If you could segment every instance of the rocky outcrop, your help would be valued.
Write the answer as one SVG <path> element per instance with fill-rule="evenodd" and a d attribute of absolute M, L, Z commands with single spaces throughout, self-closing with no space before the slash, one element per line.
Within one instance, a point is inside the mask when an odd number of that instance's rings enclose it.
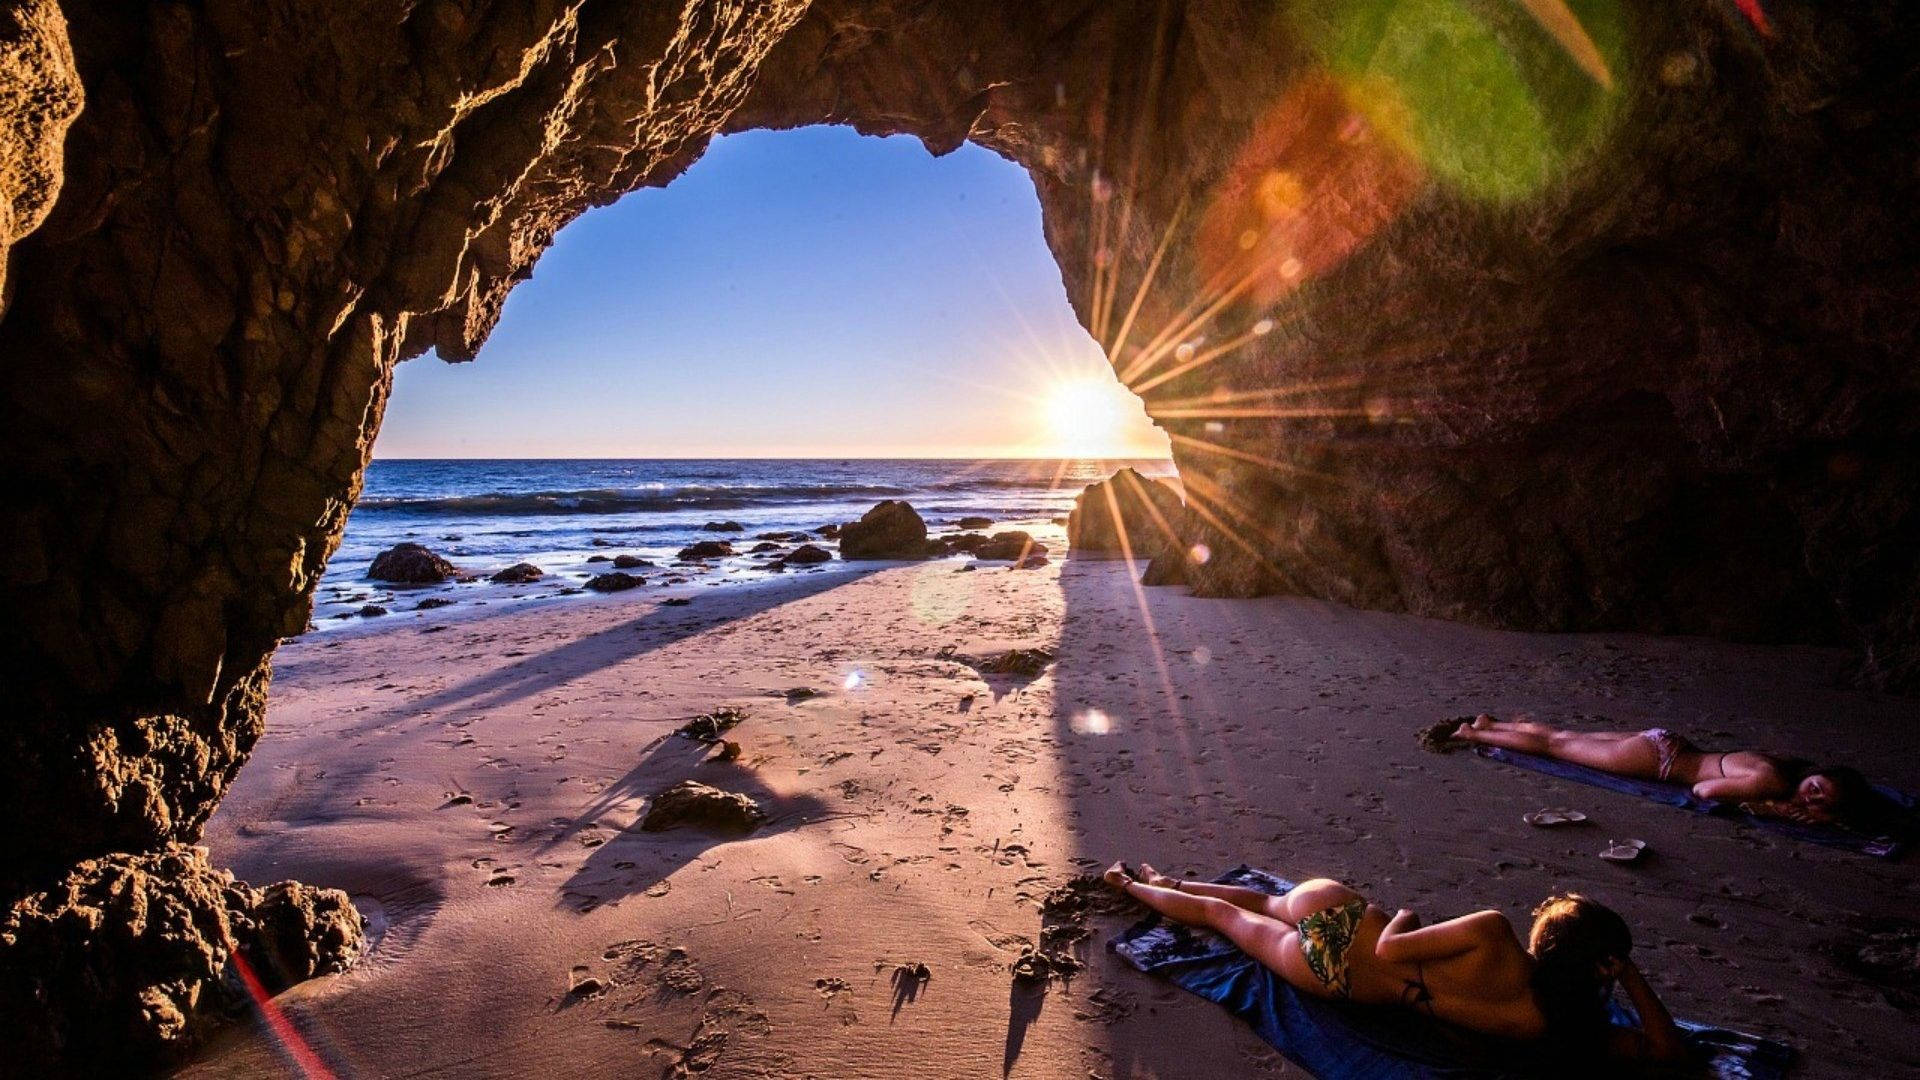
<path fill-rule="evenodd" d="M 1182 573 L 1207 595 L 1291 591 L 1359 605 L 1538 630 L 1633 629 L 1853 645 L 1866 683 L 1913 688 L 1920 671 L 1920 391 L 1909 359 L 1920 326 L 1911 4 L 1769 4 L 1764 35 L 1733 4 L 1580 3 L 1581 34 L 1534 24 L 1530 5 L 1440 5 L 1461 17 L 1433 25 L 1430 6 L 1238 0 L 786 0 L 579 5 L 492 0 L 432 4 L 4 2 L 0 8 L 0 236 L 12 244 L 0 309 L 0 464 L 15 481 L 0 502 L 0 674 L 12 711 L 0 734 L 0 891 L 10 898 L 45 889 L 85 860 L 193 841 L 259 734 L 272 647 L 307 626 L 314 587 L 355 501 L 398 363 L 427 353 L 468 361 L 556 231 L 588 208 L 679 175 L 718 131 L 831 122 L 919 137 L 936 153 L 973 139 L 1028 168 L 1075 313 L 1172 440 L 1193 530 Z M 1458 64 L 1475 71 L 1473 108 L 1460 107 Z"/>
<path fill-rule="evenodd" d="M 439 583 L 458 576 L 460 572 L 453 564 L 420 544 L 403 542 L 379 553 L 371 563 L 367 576 L 374 580 L 408 584 L 428 584 Z"/>
<path fill-rule="evenodd" d="M 731 543 L 723 541 L 704 540 L 684 547 L 676 554 L 680 560 L 701 560 L 731 556 L 735 553 Z"/>
<path fill-rule="evenodd" d="M 346 970 L 364 948 L 363 920 L 342 892 L 284 882 L 258 890 L 207 864 L 203 850 L 176 847 L 145 855 L 116 855 L 81 863 L 50 888 L 19 900 L 0 922 L 0 1024 L 8 1033 L 9 1065 L 30 1074 L 58 1060 L 63 1068 L 83 1072 L 144 1068 L 180 1056 L 209 1027 L 247 1002 L 243 979 L 250 974 L 269 993 L 316 975 Z"/>
<path fill-rule="evenodd" d="M 624 554 L 613 557 L 612 564 L 616 569 L 654 568 L 655 564 L 648 560 L 628 554 Z"/>
<path fill-rule="evenodd" d="M 544 576 L 544 571 L 534 564 L 524 562 L 514 564 L 495 573 L 488 578 L 490 582 L 505 584 L 524 584 L 536 581 Z"/>
<path fill-rule="evenodd" d="M 884 500 L 865 513 L 859 521 L 845 524 L 839 530 L 840 551 L 842 559 L 853 560 L 919 558 L 926 553 L 928 534 L 924 521 L 909 503 L 897 500 Z"/>
<path fill-rule="evenodd" d="M 1185 548 L 1179 537 L 1185 521 L 1185 508 L 1178 492 L 1168 484 L 1143 475 L 1133 468 L 1124 468 L 1106 480 L 1090 485 L 1077 497 L 1067 525 L 1069 550 L 1082 553 L 1115 554 L 1152 558 L 1170 547 Z"/>

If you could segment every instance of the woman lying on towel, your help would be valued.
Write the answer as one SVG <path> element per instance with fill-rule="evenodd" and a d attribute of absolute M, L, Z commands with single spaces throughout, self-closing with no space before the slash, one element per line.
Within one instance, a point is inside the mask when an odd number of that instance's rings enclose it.
<path fill-rule="evenodd" d="M 1564 730 L 1529 721 L 1503 721 L 1483 714 L 1453 731 L 1454 738 L 1554 759 L 1628 777 L 1687 785 L 1697 798 L 1737 803 L 1750 813 L 1809 823 L 1848 825 L 1867 814 L 1874 799 L 1873 789 L 1858 771 L 1842 766 L 1817 767 L 1803 759 L 1749 750 L 1705 752 L 1683 736 L 1661 726 L 1637 732 L 1587 732 Z"/>
<path fill-rule="evenodd" d="M 1576 893 L 1553 897 L 1537 908 L 1528 944 L 1523 947 L 1506 916 L 1495 910 L 1481 911 L 1424 928 L 1411 910 L 1389 915 L 1346 886 L 1330 879 L 1309 880 L 1281 897 L 1243 888 L 1172 879 L 1143 864 L 1138 873 L 1118 862 L 1105 873 L 1107 883 L 1175 922 L 1214 929 L 1298 990 L 1317 996 L 1374 1005 L 1407 1007 L 1473 1031 L 1513 1039 L 1549 1038 L 1566 1052 L 1673 1061 L 1687 1054 L 1683 1038 L 1657 995 L 1629 958 L 1631 934 L 1619 914 Z M 1617 984 L 1642 1021 L 1637 1029 L 1612 1026 L 1607 1002 Z"/>

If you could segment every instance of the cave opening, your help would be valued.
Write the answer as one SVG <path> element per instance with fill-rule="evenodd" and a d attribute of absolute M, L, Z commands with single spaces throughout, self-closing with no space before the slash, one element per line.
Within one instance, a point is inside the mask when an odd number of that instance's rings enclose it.
<path fill-rule="evenodd" d="M 937 157 L 911 136 L 869 137 L 840 126 L 723 135 L 670 186 L 638 190 L 569 224 L 504 306 L 500 321 L 472 363 L 442 364 L 433 352 L 399 365 L 362 491 L 315 597 L 314 624 L 321 628 L 468 599 L 513 599 L 573 592 L 616 554 L 661 566 L 714 522 L 738 522 L 751 532 L 795 532 L 856 518 L 882 497 L 906 497 L 936 528 L 980 516 L 1061 547 L 1072 496 L 1124 466 L 1170 477 L 1169 445 L 1074 315 L 1044 237 L 1034 184 L 1021 167 L 971 142 Z M 404 542 L 420 542 L 461 565 L 471 578 L 422 597 L 367 578 L 378 553 Z M 490 592 L 472 585 L 509 566 L 533 566 L 546 576 Z"/>

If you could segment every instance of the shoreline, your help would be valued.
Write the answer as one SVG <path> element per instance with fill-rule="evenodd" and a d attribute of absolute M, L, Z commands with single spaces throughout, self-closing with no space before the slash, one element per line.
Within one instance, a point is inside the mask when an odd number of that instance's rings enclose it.
<path fill-rule="evenodd" d="M 1656 719 L 1708 743 L 1794 746 L 1797 717 L 1846 714 L 1808 754 L 1864 763 L 1877 781 L 1920 787 L 1920 766 L 1886 755 L 1917 719 L 1914 703 L 1830 686 L 1839 652 L 1621 634 L 1551 635 L 1503 632 L 1292 598 L 1212 600 L 1135 584 L 1141 564 L 1073 557 L 1034 571 L 958 573 L 958 562 L 853 564 L 864 572 L 782 576 L 750 589 L 713 589 L 690 607 L 664 607 L 650 588 L 588 604 L 433 610 L 440 632 L 387 620 L 288 642 L 277 655 L 268 731 L 206 832 L 216 862 L 259 884 L 287 877 L 346 889 L 387 922 L 379 943 L 355 970 L 299 985 L 278 1000 L 323 1055 L 354 1075 L 643 1075 L 680 1066 L 712 1076 L 1177 1076 L 1281 1073 L 1279 1056 L 1221 1010 L 1123 967 L 1100 946 L 1123 920 L 1096 920 L 1079 977 L 1024 996 L 1009 980 L 1021 944 L 1039 938 L 1039 898 L 1069 878 L 1120 857 L 1207 876 L 1240 862 L 1347 880 L 1378 902 L 1439 918 L 1490 905 L 1518 920 L 1549 891 L 1576 887 L 1618 907 L 1636 930 L 1637 958 L 1678 1016 L 1744 1028 L 1797 1046 L 1800 1078 L 1920 1069 L 1908 1018 L 1826 956 L 1854 917 L 1896 915 L 1920 907 L 1920 872 L 1468 758 L 1426 755 L 1411 734 L 1433 718 L 1481 710 L 1631 728 Z M 649 794 L 685 777 L 754 795 L 773 817 L 744 839 L 632 829 Z M 251 1023 L 219 1033 L 181 1076 L 232 1076 L 277 1068 L 276 1050 Z M 722 704 L 745 707 L 741 762 L 720 765 L 671 729 Z M 964 661 L 1031 646 L 1056 649 L 1059 661 L 1035 680 L 981 673 Z M 1573 831 L 1528 830 L 1519 815 L 1548 804 L 1582 807 L 1596 824 Z M 1655 857 L 1629 868 L 1593 856 L 1616 834 L 1647 839 Z M 922 962 L 932 977 L 905 996 L 892 973 Z M 589 976 L 600 992 L 568 993 Z"/>

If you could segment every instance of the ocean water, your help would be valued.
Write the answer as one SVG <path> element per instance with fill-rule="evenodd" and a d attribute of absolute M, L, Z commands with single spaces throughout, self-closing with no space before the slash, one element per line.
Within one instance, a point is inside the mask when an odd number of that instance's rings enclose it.
<path fill-rule="evenodd" d="M 471 604 L 554 599 L 608 565 L 586 562 L 593 555 L 632 554 L 664 565 L 685 545 L 701 538 L 729 539 L 744 553 L 755 533 L 802 530 L 854 520 L 882 499 L 905 499 L 927 520 L 931 534 L 951 533 L 958 518 L 978 515 L 995 519 L 994 529 L 1023 529 L 1059 551 L 1064 547 L 1063 519 L 1082 488 L 1127 465 L 1153 476 L 1173 476 L 1172 462 L 1161 460 L 495 460 L 376 460 L 368 466 L 364 489 L 318 591 L 314 617 L 319 628 L 369 622 L 352 614 L 370 602 L 402 615 L 428 595 Z M 425 588 L 394 588 L 365 577 L 377 553 L 403 541 L 422 543 L 478 577 L 475 581 Z M 742 554 L 691 576 L 703 583 L 744 583 L 773 577 L 757 569 L 765 562 Z M 526 586 L 495 586 L 484 576 L 523 560 L 541 567 L 548 577 Z M 743 534 L 706 531 L 712 521 L 736 521 L 747 527 Z M 836 560 L 817 572 L 832 572 L 843 565 Z"/>

